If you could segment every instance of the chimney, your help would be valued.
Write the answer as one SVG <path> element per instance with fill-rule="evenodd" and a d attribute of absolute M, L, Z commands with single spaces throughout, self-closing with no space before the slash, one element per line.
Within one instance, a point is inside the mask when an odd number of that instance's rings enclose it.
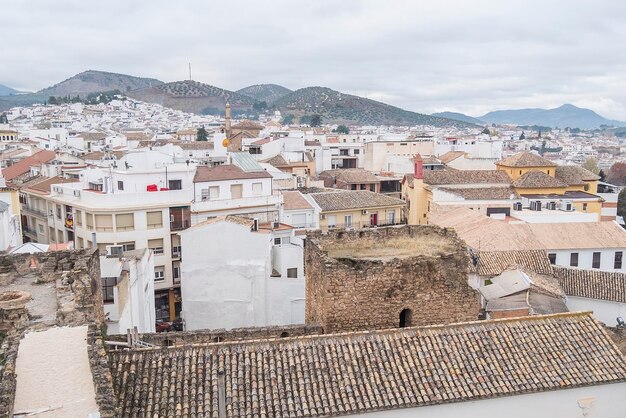
<path fill-rule="evenodd" d="M 423 161 L 419 153 L 418 152 L 413 159 L 414 167 L 414 179 L 423 179 Z"/>

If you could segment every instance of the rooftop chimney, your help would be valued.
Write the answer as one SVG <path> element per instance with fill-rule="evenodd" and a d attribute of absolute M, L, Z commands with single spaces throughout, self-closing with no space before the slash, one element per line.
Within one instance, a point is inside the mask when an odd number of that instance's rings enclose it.
<path fill-rule="evenodd" d="M 418 152 L 413 159 L 414 167 L 414 179 L 423 179 L 423 161 L 419 153 Z"/>

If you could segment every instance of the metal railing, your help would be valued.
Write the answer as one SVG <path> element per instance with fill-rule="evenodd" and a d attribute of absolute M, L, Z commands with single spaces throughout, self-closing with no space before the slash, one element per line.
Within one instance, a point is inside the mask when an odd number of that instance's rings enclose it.
<path fill-rule="evenodd" d="M 170 222 L 170 230 L 173 231 L 178 231 L 186 229 L 190 227 L 191 220 L 183 220 L 181 221 L 174 221 Z"/>
<path fill-rule="evenodd" d="M 46 212 L 39 209 L 26 204 L 22 204 L 22 210 L 28 213 L 30 213 L 44 218 L 48 216 Z"/>

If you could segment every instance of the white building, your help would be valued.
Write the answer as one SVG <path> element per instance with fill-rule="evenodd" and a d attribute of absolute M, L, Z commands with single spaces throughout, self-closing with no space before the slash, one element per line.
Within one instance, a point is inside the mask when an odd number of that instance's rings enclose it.
<path fill-rule="evenodd" d="M 7 187 L 4 179 L 0 173 L 0 251 L 3 251 L 10 247 L 15 247 L 22 244 L 21 224 L 20 215 L 20 207 L 18 199 L 18 195 L 16 191 Z"/>
<path fill-rule="evenodd" d="M 151 250 L 144 249 L 124 252 L 119 256 L 100 256 L 100 265 L 105 317 L 107 328 L 107 334 L 125 334 L 127 330 L 133 330 L 136 326 L 139 333 L 150 333 L 155 331 L 154 264 L 154 256 Z"/>
<path fill-rule="evenodd" d="M 252 219 L 233 216 L 213 218 L 180 232 L 182 246 L 186 249 L 182 264 L 182 302 L 183 310 L 182 315 L 187 330 L 226 328 L 296 324 L 304 324 L 304 294 L 303 241 L 295 236 L 293 228 L 283 224 L 275 223 L 258 226 L 258 222 Z"/>

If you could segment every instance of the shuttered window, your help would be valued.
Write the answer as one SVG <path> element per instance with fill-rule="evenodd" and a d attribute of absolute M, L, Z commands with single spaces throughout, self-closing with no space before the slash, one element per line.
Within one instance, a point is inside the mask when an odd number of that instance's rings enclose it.
<path fill-rule="evenodd" d="M 85 213 L 87 230 L 88 229 L 91 230 L 93 230 L 94 226 L 93 219 L 93 215 L 90 213 Z"/>
<path fill-rule="evenodd" d="M 162 228 L 163 224 L 163 219 L 161 210 L 156 212 L 147 212 L 147 225 L 148 229 Z"/>
<path fill-rule="evenodd" d="M 262 194 L 262 183 L 258 182 L 260 183 L 253 183 L 252 186 L 252 191 L 253 195 L 258 196 Z"/>
<path fill-rule="evenodd" d="M 96 230 L 99 231 L 113 231 L 113 224 L 112 215 L 96 214 L 95 216 L 96 226 Z"/>
<path fill-rule="evenodd" d="M 82 211 L 78 210 L 76 210 L 75 217 L 75 222 L 77 226 L 82 226 L 83 222 L 82 217 Z"/>
<path fill-rule="evenodd" d="M 231 199 L 243 198 L 242 197 L 242 192 L 243 186 L 240 184 L 236 185 L 232 185 L 230 186 L 231 194 Z"/>
<path fill-rule="evenodd" d="M 163 239 L 150 239 L 152 240 L 148 240 L 148 248 L 153 250 L 154 255 L 155 254 L 163 254 L 164 252 L 163 243 Z"/>
<path fill-rule="evenodd" d="M 125 231 L 134 229 L 134 217 L 133 213 L 130 213 L 126 214 L 116 214 L 116 226 L 117 230 Z"/>

